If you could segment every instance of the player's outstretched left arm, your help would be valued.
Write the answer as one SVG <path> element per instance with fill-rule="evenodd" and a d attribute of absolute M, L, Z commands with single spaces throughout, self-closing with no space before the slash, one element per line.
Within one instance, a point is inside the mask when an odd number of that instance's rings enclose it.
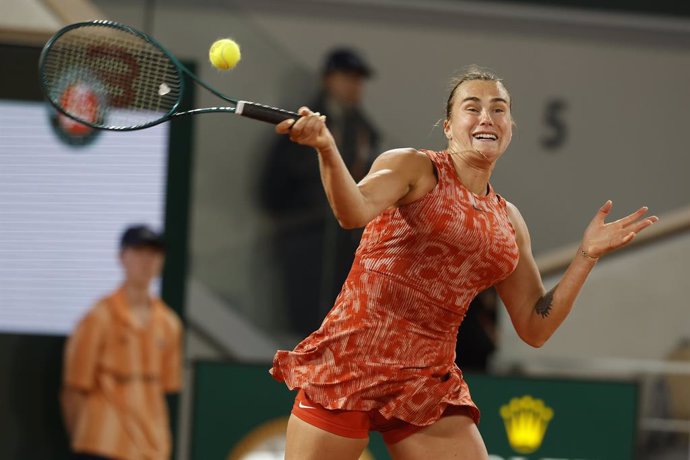
<path fill-rule="evenodd" d="M 625 217 L 609 223 L 604 222 L 612 208 L 612 203 L 609 199 L 599 210 L 586 229 L 576 255 L 559 282 L 554 288 L 546 292 L 537 266 L 532 254 L 530 237 L 524 220 L 515 206 L 508 204 L 509 214 L 516 231 L 520 254 L 520 258 L 516 270 L 506 279 L 497 285 L 497 290 L 507 309 L 518 335 L 528 344 L 539 347 L 547 341 L 568 315 L 587 277 L 599 258 L 630 243 L 638 233 L 659 220 L 656 216 L 644 217 L 648 209 L 643 207 Z"/>

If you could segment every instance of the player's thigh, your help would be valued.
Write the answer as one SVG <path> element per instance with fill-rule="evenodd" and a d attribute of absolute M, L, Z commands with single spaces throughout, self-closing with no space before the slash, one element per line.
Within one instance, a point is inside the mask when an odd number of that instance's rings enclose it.
<path fill-rule="evenodd" d="M 288 424 L 286 438 L 286 451 L 285 460 L 357 460 L 368 444 L 368 438 L 357 439 L 340 436 L 326 431 L 309 424 L 291 414 Z"/>
<path fill-rule="evenodd" d="M 463 415 L 453 415 L 441 418 L 432 425 L 417 432 L 397 443 L 387 446 L 393 460 L 488 460 L 488 454 L 482 438 L 476 425 L 472 419 Z"/>

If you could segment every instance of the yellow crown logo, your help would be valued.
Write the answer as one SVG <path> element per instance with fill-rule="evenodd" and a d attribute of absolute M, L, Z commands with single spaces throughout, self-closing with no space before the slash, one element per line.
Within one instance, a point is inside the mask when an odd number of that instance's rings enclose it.
<path fill-rule="evenodd" d="M 542 400 L 527 395 L 519 398 L 513 398 L 508 404 L 504 405 L 500 409 L 500 414 L 504 422 L 509 442 L 512 448 L 517 452 L 523 454 L 527 454 L 535 452 L 541 445 L 549 423 L 554 414 L 553 410 L 544 404 Z"/>

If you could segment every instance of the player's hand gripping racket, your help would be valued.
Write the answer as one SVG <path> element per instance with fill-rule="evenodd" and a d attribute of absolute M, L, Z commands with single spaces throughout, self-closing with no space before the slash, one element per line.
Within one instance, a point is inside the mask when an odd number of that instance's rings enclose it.
<path fill-rule="evenodd" d="M 40 82 L 47 99 L 64 115 L 93 128 L 111 130 L 136 130 L 153 126 L 180 115 L 204 113 L 231 113 L 275 124 L 289 118 L 300 118 L 297 113 L 252 102 L 232 99 L 214 89 L 194 75 L 169 52 L 151 37 L 128 26 L 104 20 L 71 24 L 58 31 L 43 48 L 39 63 Z M 231 106 L 201 108 L 180 112 L 180 104 L 184 90 L 184 74 L 215 95 L 228 102 Z"/>

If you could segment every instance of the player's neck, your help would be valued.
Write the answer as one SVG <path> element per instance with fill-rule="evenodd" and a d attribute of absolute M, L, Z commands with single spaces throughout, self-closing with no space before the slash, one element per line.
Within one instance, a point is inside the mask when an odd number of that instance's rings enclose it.
<path fill-rule="evenodd" d="M 458 155 L 451 155 L 451 159 L 457 175 L 461 182 L 467 189 L 480 196 L 487 195 L 488 185 L 495 163 L 489 163 L 484 161 L 480 161 L 467 155 L 462 155 L 467 152 L 463 152 Z"/>

